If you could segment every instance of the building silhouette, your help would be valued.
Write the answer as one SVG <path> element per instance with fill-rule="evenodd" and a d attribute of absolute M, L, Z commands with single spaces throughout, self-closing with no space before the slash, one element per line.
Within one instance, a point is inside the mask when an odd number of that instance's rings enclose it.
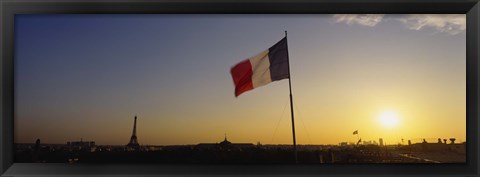
<path fill-rule="evenodd" d="M 231 142 L 227 140 L 227 136 L 225 134 L 225 137 L 223 141 L 218 143 L 200 143 L 195 146 L 195 149 L 202 150 L 232 150 L 249 149 L 253 148 L 256 146 L 252 143 L 231 143 Z"/>
<path fill-rule="evenodd" d="M 79 140 L 81 141 L 71 141 L 67 142 L 67 146 L 72 147 L 78 147 L 89 148 L 95 146 L 95 141 L 83 141 L 83 139 Z"/>

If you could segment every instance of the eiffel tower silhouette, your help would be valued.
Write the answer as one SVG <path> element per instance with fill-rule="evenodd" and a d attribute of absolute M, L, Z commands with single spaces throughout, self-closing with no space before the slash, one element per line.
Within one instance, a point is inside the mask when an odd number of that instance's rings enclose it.
<path fill-rule="evenodd" d="M 128 148 L 131 148 L 136 150 L 141 146 L 138 143 L 137 137 L 136 134 L 136 125 L 137 115 L 135 115 L 134 119 L 134 123 L 132 135 L 130 140 L 128 144 L 127 145 Z"/>

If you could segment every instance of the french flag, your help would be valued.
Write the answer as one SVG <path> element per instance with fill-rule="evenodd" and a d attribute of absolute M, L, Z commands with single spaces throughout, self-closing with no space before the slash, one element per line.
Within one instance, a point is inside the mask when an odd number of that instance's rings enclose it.
<path fill-rule="evenodd" d="M 230 71 L 234 82 L 235 88 L 235 96 L 237 97 L 242 93 L 267 84 L 273 81 L 289 78 L 289 64 L 288 57 L 287 38 L 285 37 L 268 49 L 233 66 Z"/>

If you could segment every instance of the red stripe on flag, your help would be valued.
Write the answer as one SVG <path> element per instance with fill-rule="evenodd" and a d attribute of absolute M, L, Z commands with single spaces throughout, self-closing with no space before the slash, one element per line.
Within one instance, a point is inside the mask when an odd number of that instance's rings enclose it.
<path fill-rule="evenodd" d="M 236 97 L 240 95 L 242 93 L 246 91 L 251 90 L 253 89 L 252 76 L 253 75 L 252 66 L 249 60 L 247 59 L 237 64 L 231 68 L 231 73 L 235 86 L 235 95 Z"/>

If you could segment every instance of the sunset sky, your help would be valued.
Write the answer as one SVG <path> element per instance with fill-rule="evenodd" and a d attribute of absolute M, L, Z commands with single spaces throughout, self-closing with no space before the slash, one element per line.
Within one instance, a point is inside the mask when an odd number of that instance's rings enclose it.
<path fill-rule="evenodd" d="M 460 141 L 466 141 L 466 48 L 465 15 L 227 15 L 131 15 L 15 15 L 15 143 L 34 143 L 38 137 L 42 143 L 62 143 L 83 139 L 101 144 L 124 145 L 129 142 L 133 126 L 133 118 L 137 113 L 137 134 L 139 143 L 145 145 L 162 145 L 211 143 L 223 141 L 225 132 L 232 143 L 292 144 L 288 80 L 280 80 L 244 93 L 236 98 L 230 68 L 237 63 L 270 47 L 285 36 L 284 31 L 288 29 L 288 41 L 297 138 L 297 144 L 337 144 L 341 142 L 356 142 L 357 136 L 351 133 L 357 129 L 362 140 L 376 140 L 382 137 L 387 144 L 399 143 L 403 139 L 415 142 L 423 138 L 456 138 Z"/>

